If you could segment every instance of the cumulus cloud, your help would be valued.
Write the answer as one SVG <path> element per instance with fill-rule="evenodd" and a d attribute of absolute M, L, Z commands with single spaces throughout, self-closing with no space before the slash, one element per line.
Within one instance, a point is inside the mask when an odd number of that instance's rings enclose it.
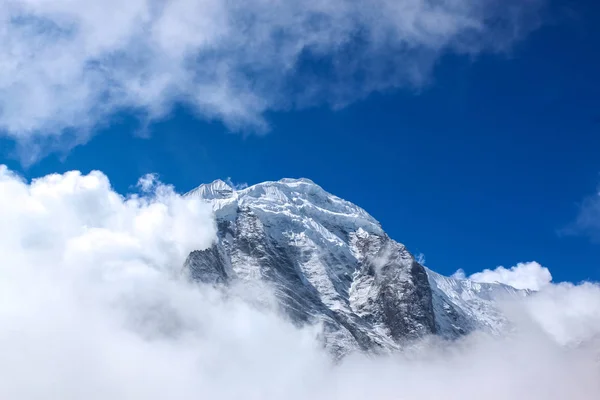
<path fill-rule="evenodd" d="M 600 287 L 590 283 L 577 286 L 568 284 L 550 285 L 512 307 L 517 329 L 500 338 L 476 334 L 452 344 L 426 340 L 398 355 L 375 358 L 357 354 L 334 364 L 318 343 L 318 328 L 296 328 L 272 311 L 261 309 L 209 287 L 196 287 L 181 277 L 180 268 L 190 250 L 207 248 L 215 238 L 215 225 L 208 207 L 196 199 L 182 197 L 150 175 L 140 180 L 141 193 L 125 196 L 114 193 L 106 176 L 99 172 L 54 174 L 27 182 L 4 167 L 0 167 L 0 375 L 0 399 L 30 400 L 50 397 L 64 399 L 191 399 L 206 398 L 229 399 L 335 399 L 426 399 L 473 400 L 478 399 L 589 400 L 598 398 L 600 390 L 597 337 L 600 333 Z"/>
<path fill-rule="evenodd" d="M 479 53 L 504 51 L 538 25 L 542 0 L 457 0 L 443 1 L 421 0 L 233 0 L 133 0 L 129 1 L 103 0 L 78 1 L 72 0 L 0 0 L 0 60 L 0 131 L 18 140 L 30 161 L 52 147 L 78 144 L 85 141 L 94 127 L 117 111 L 131 111 L 147 121 L 163 117 L 177 103 L 185 104 L 204 118 L 221 120 L 232 129 L 266 129 L 265 112 L 320 104 L 341 107 L 372 92 L 403 86 L 418 87 L 427 82 L 434 64 L 446 52 L 474 55 Z"/>
<path fill-rule="evenodd" d="M 548 285 L 552 280 L 552 276 L 549 270 L 533 260 L 532 262 L 519 263 L 509 269 L 500 266 L 493 270 L 487 269 L 481 272 L 475 273 L 469 276 L 468 279 L 479 282 L 492 283 L 500 283 L 512 286 L 518 289 L 522 289 L 539 290 Z M 458 270 L 453 276 L 460 279 L 467 279 L 463 270 Z"/>

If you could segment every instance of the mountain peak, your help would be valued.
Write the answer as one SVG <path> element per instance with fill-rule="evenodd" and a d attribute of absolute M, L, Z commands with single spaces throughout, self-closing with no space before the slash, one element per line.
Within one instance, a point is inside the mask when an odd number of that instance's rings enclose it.
<path fill-rule="evenodd" d="M 206 284 L 225 285 L 232 283 L 266 284 L 272 290 L 279 306 L 296 324 L 322 322 L 325 344 L 338 356 L 357 349 L 377 352 L 398 349 L 410 340 L 432 334 L 451 339 L 478 329 L 494 334 L 504 329 L 505 318 L 496 306 L 495 295 L 521 295 L 515 289 L 496 284 L 482 284 L 440 276 L 421 266 L 404 246 L 387 236 L 378 221 L 357 205 L 329 193 L 307 178 L 285 178 L 278 181 L 266 181 L 237 191 L 221 179 L 201 186 L 189 193 L 207 201 L 212 207 L 218 227 L 218 239 L 210 249 L 193 252 L 186 262 L 186 270 L 192 280 Z"/>
<path fill-rule="evenodd" d="M 190 195 L 197 195 L 202 198 L 207 200 L 218 199 L 222 199 L 231 197 L 235 191 L 231 186 L 222 180 L 218 179 L 209 184 L 203 184 L 194 189 L 187 194 Z"/>
<path fill-rule="evenodd" d="M 212 183 L 202 184 L 189 192 L 185 195 L 195 195 L 207 200 L 223 199 L 232 197 L 233 193 L 238 191 L 228 183 L 220 179 L 216 179 Z M 315 182 L 307 178 L 283 178 L 278 181 L 266 181 L 247 187 L 247 192 L 254 188 L 267 186 L 278 183 L 291 187 L 296 187 L 303 184 L 312 186 L 319 187 Z M 244 192 L 244 189 L 239 190 Z"/>
<path fill-rule="evenodd" d="M 360 227 L 370 232 L 382 232 L 380 224 L 364 210 L 354 204 L 329 193 L 311 180 L 306 178 L 284 178 L 277 181 L 266 181 L 237 190 L 222 180 L 216 180 L 209 184 L 204 184 L 189 192 L 185 195 L 197 197 L 210 203 L 218 219 L 226 219 L 235 218 L 239 206 L 249 206 L 257 212 L 268 212 L 273 218 L 277 213 L 287 217 L 292 216 L 302 219 L 306 218 L 321 221 L 327 225 L 338 225 L 351 226 L 357 229 Z"/>

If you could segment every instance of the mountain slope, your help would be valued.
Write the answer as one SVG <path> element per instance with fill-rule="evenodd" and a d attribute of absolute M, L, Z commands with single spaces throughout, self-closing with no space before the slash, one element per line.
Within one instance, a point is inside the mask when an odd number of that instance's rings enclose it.
<path fill-rule="evenodd" d="M 504 285 L 479 283 L 444 277 L 421 266 L 403 245 L 389 238 L 376 220 L 360 207 L 328 193 L 308 179 L 285 179 L 275 182 L 265 182 L 237 191 L 221 180 L 197 188 L 186 195 L 200 197 L 212 205 L 218 225 L 218 242 L 210 249 L 192 252 L 184 266 L 191 279 L 208 284 L 227 284 L 234 281 L 265 283 L 273 290 L 278 303 L 287 316 L 297 324 L 322 322 L 324 340 L 329 349 L 339 356 L 356 349 L 378 352 L 399 348 L 408 341 L 432 334 L 453 338 L 477 329 L 498 333 L 504 324 L 504 318 L 495 306 L 495 298 L 500 295 L 521 295 L 520 291 Z"/>

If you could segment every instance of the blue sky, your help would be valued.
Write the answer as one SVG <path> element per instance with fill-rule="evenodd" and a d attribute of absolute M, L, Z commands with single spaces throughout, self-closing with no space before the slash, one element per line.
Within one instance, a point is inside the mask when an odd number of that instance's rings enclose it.
<path fill-rule="evenodd" d="M 272 106 L 260 111 L 271 130 L 259 134 L 255 128 L 239 128 L 238 119 L 201 114 L 193 106 L 178 104 L 168 113 L 147 126 L 148 137 L 141 139 L 139 113 L 122 111 L 105 118 L 103 126 L 92 127 L 93 136 L 88 142 L 61 155 L 51 153 L 25 168 L 14 156 L 14 135 L 1 139 L 0 161 L 29 178 L 69 170 L 102 170 L 119 192 L 126 193 L 142 174 L 154 172 L 182 193 L 204 182 L 231 177 L 234 182 L 250 184 L 287 177 L 308 177 L 332 193 L 360 205 L 380 221 L 391 237 L 406 244 L 413 253 L 424 253 L 428 267 L 448 275 L 462 267 L 467 273 L 534 260 L 551 269 L 556 281 L 600 280 L 600 245 L 595 239 L 600 231 L 600 215 L 593 200 L 583 201 L 596 193 L 600 178 L 600 85 L 597 75 L 600 70 L 600 4 L 583 1 L 553 1 L 547 6 L 541 26 L 514 43 L 506 53 L 480 52 L 467 55 L 450 51 L 436 52 L 435 65 L 424 85 L 389 84 L 382 92 L 358 91 L 342 109 L 331 109 L 331 99 L 301 109 L 281 110 Z M 302 66 L 316 76 L 329 73 L 327 67 L 307 59 Z M 584 217 L 595 221 L 579 221 L 569 234 L 560 233 L 577 221 L 582 203 L 588 210 Z"/>

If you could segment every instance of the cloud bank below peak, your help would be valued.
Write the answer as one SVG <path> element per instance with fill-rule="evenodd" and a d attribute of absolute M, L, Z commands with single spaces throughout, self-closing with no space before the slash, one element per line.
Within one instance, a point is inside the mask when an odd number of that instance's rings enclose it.
<path fill-rule="evenodd" d="M 377 357 L 357 353 L 334 364 L 319 342 L 319 327 L 297 327 L 268 307 L 258 307 L 244 300 L 244 287 L 223 293 L 208 285 L 193 285 L 181 275 L 181 265 L 191 250 L 208 248 L 217 236 L 211 208 L 192 196 L 182 196 L 150 174 L 139 180 L 137 192 L 123 197 L 112 189 L 108 177 L 97 170 L 86 175 L 76 171 L 44 176 L 28 182 L 0 164 L 0 287 L 0 398 L 20 400 L 47 398 L 49 392 L 59 399 L 195 399 L 202 398 L 235 399 L 376 399 L 521 400 L 590 400 L 599 398 L 600 286 L 594 283 L 549 285 L 534 295 L 514 299 L 515 330 L 502 336 L 470 335 L 452 343 L 425 338 L 403 352 Z"/>
<path fill-rule="evenodd" d="M 232 129 L 267 129 L 263 112 L 324 104 L 341 107 L 374 92 L 405 86 L 418 87 L 427 82 L 436 60 L 447 51 L 465 54 L 504 51 L 538 25 L 543 0 L 484 0 L 480 1 L 382 0 L 310 0 L 299 2 L 284 0 L 176 0 L 90 1 L 84 3 L 70 0 L 46 1 L 29 0 L 18 2 L 2 0 L 0 10 L 1 29 L 0 68 L 0 132 L 22 143 L 72 145 L 86 141 L 94 127 L 117 111 L 133 111 L 149 121 L 165 116 L 178 103 L 188 105 L 203 118 L 220 120 Z"/>

